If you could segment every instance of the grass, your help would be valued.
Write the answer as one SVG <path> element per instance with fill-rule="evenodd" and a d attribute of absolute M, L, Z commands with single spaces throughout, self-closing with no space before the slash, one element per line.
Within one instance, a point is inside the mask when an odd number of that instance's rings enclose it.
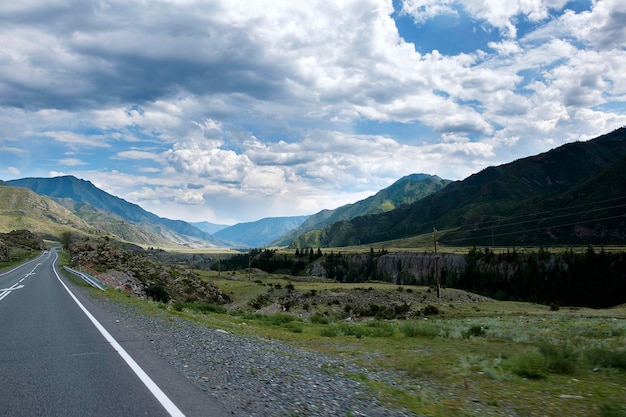
<path fill-rule="evenodd" d="M 452 305 L 438 305 L 441 314 L 408 320 L 371 320 L 347 322 L 327 314 L 327 306 L 310 306 L 308 312 L 258 314 L 249 306 L 250 302 L 278 284 L 283 288 L 292 283 L 297 291 L 319 293 L 326 290 L 346 291 L 357 286 L 327 282 L 302 282 L 280 275 L 256 274 L 249 280 L 245 273 L 216 275 L 210 272 L 202 272 L 204 279 L 212 281 L 233 298 L 234 304 L 218 308 L 193 304 L 163 308 L 152 302 L 140 301 L 121 293 L 108 292 L 110 296 L 127 303 L 136 303 L 146 314 L 174 314 L 212 328 L 277 340 L 304 349 L 340 358 L 380 373 L 380 378 L 369 379 L 363 374 L 348 376 L 363 382 L 377 399 L 391 408 L 428 416 L 538 415 L 547 416 L 625 416 L 626 399 L 623 394 L 626 382 L 626 306 L 603 310 L 563 307 L 553 312 L 549 307 L 530 303 L 469 301 Z M 391 288 L 388 284 L 368 283 L 374 291 Z M 414 288 L 415 293 L 424 289 Z"/>

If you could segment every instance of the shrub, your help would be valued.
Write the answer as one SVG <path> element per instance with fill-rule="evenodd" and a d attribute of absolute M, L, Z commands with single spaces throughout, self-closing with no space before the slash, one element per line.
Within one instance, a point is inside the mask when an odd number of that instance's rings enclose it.
<path fill-rule="evenodd" d="M 276 314 L 265 316 L 267 321 L 273 325 L 281 326 L 280 325 L 291 323 L 297 319 L 293 316 L 289 314 L 278 313 Z"/>
<path fill-rule="evenodd" d="M 208 313 L 212 313 L 225 314 L 227 310 L 225 307 L 216 304 L 205 302 L 195 301 L 197 302 L 191 302 L 185 303 L 181 306 L 190 310 L 200 312 L 205 314 Z"/>
<path fill-rule="evenodd" d="M 171 298 L 165 288 L 160 284 L 152 284 L 145 289 L 146 295 L 156 301 L 167 303 Z"/>
<path fill-rule="evenodd" d="M 367 335 L 371 337 L 391 337 L 395 332 L 394 326 L 389 323 L 385 322 L 376 321 L 374 322 L 369 322 L 366 326 L 368 330 Z"/>
<path fill-rule="evenodd" d="M 626 350 L 612 350 L 600 347 L 598 348 L 591 349 L 584 353 L 587 359 L 590 365 L 617 369 L 622 371 L 626 371 Z"/>
<path fill-rule="evenodd" d="M 269 304 L 270 300 L 270 297 L 266 294 L 261 294 L 256 297 L 248 302 L 248 305 L 253 308 L 257 310 L 258 310 L 264 307 Z"/>
<path fill-rule="evenodd" d="M 545 378 L 548 372 L 548 361 L 539 351 L 530 351 L 525 353 L 514 356 L 511 360 L 511 371 L 519 376 L 531 379 L 538 379 Z"/>
<path fill-rule="evenodd" d="M 301 333 L 305 330 L 304 329 L 301 323 L 297 322 L 288 322 L 285 327 L 289 330 L 294 333 Z"/>
<path fill-rule="evenodd" d="M 557 347 L 547 344 L 543 344 L 539 346 L 540 353 L 548 360 L 548 370 L 553 373 L 560 374 L 571 374 L 575 372 L 576 366 L 576 354 L 565 345 Z"/>
<path fill-rule="evenodd" d="M 425 323 L 405 322 L 400 327 L 400 331 L 407 337 L 417 337 L 433 339 L 439 335 L 439 330 L 438 326 L 429 323 Z"/>
<path fill-rule="evenodd" d="M 439 308 L 436 306 L 432 305 L 428 305 L 424 308 L 423 313 L 425 315 L 436 315 L 440 314 Z"/>
<path fill-rule="evenodd" d="M 319 324 L 325 324 L 323 325 L 329 324 L 330 320 L 329 318 L 318 313 L 316 313 L 310 317 L 309 320 L 312 322 L 310 323 Z"/>
<path fill-rule="evenodd" d="M 485 337 L 486 335 L 486 328 L 482 326 L 477 325 L 473 325 L 467 330 L 463 332 L 462 331 L 462 336 L 464 339 L 468 339 L 473 336 L 474 337 Z"/>
<path fill-rule="evenodd" d="M 600 417 L 626 417 L 626 408 L 620 404 L 615 402 L 605 403 L 599 406 Z"/>
<path fill-rule="evenodd" d="M 334 337 L 338 336 L 338 329 L 334 326 L 329 326 L 322 328 L 320 331 L 320 335 L 324 337 Z"/>

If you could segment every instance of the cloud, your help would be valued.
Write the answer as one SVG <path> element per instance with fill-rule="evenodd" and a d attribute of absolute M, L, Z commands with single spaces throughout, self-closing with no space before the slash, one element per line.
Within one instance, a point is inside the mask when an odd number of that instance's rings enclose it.
<path fill-rule="evenodd" d="M 87 163 L 79 159 L 75 158 L 65 158 L 60 160 L 59 159 L 59 164 L 66 166 L 75 166 L 86 165 Z"/>
<path fill-rule="evenodd" d="M 532 22 L 542 21 L 550 17 L 551 10 L 560 10 L 567 4 L 567 0 L 516 0 L 506 1 L 472 0 L 404 0 L 402 4 L 402 12 L 412 16 L 417 23 L 422 23 L 441 14 L 457 15 L 460 9 L 473 18 L 487 23 L 491 26 L 500 30 L 502 34 L 509 38 L 517 38 L 516 17 L 522 16 Z"/>
<path fill-rule="evenodd" d="M 114 158 L 118 159 L 139 160 L 145 159 L 150 160 L 159 160 L 160 156 L 152 152 L 148 152 L 139 150 L 130 150 L 128 151 L 123 151 L 116 154 Z"/>
<path fill-rule="evenodd" d="M 244 2 L 217 0 L 130 2 L 119 0 L 100 2 L 30 0 L 0 4 L 0 142 L 2 163 L 32 176 L 64 171 L 87 179 L 109 191 L 166 215 L 254 220 L 260 217 L 309 213 L 365 198 L 405 175 L 419 171 L 459 180 L 482 168 L 543 151 L 567 141 L 588 139 L 625 124 L 626 80 L 622 70 L 626 65 L 626 6 L 620 0 L 597 0 L 581 11 L 563 9 L 580 5 L 561 0 L 488 1 L 484 0 L 364 0 L 291 2 L 252 0 Z M 426 25 L 439 23 L 438 17 L 478 28 L 484 37 L 454 55 L 419 47 Z M 403 35 L 399 18 L 415 22 L 413 37 Z M 449 37 L 429 41 L 443 45 Z"/>

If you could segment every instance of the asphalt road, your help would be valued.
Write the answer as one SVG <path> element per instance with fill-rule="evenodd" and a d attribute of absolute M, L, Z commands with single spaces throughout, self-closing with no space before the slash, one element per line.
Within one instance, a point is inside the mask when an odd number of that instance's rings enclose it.
<path fill-rule="evenodd" d="M 138 339 L 118 324 L 54 268 L 57 254 L 54 250 L 16 268 L 0 273 L 0 416 L 61 416 L 65 417 L 108 416 L 188 416 L 224 417 L 228 415 L 220 404 L 193 385 L 150 349 L 148 342 Z"/>

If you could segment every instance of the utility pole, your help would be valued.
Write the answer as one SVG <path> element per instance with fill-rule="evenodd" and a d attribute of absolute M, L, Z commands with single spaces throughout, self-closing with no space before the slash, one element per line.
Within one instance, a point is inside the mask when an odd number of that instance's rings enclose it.
<path fill-rule="evenodd" d="M 252 251 L 250 251 L 249 254 L 249 282 L 251 282 L 251 259 Z"/>
<path fill-rule="evenodd" d="M 434 252 L 435 260 L 435 269 L 436 281 L 437 297 L 439 303 L 440 301 L 440 279 L 438 263 L 437 245 L 437 241 L 436 234 L 437 231 L 435 227 L 433 227 Z"/>

